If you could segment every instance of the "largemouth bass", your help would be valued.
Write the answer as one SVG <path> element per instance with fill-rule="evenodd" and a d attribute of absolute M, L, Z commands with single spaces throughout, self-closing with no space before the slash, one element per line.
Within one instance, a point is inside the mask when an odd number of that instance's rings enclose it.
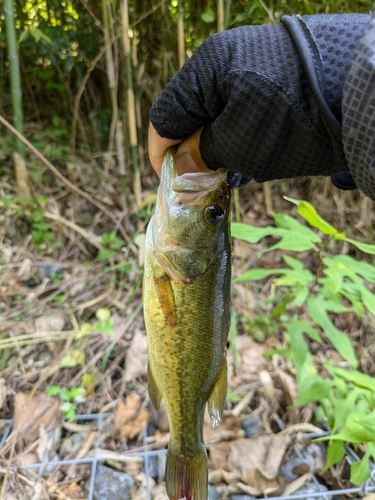
<path fill-rule="evenodd" d="M 147 229 L 145 251 L 145 272 L 143 290 L 144 311 L 149 347 L 148 388 L 152 404 L 157 410 L 164 397 L 170 428 L 170 437 L 166 469 L 166 488 L 170 500 L 186 499 L 207 500 L 207 458 L 203 438 L 203 422 L 206 402 L 213 427 L 219 426 L 227 392 L 227 373 L 226 348 L 230 317 L 230 295 L 231 257 L 229 228 L 230 192 L 227 180 L 227 171 L 222 169 L 215 172 L 189 173 L 178 176 L 174 166 L 174 150 L 168 150 L 163 164 L 155 211 Z"/>

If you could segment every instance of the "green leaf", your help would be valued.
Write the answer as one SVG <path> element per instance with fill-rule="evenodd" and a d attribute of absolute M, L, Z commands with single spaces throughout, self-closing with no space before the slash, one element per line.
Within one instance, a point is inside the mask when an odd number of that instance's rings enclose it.
<path fill-rule="evenodd" d="M 21 34 L 18 40 L 18 45 L 19 45 L 28 38 L 30 34 L 30 30 L 24 30 Z"/>
<path fill-rule="evenodd" d="M 291 250 L 297 252 L 309 250 L 317 250 L 315 243 L 319 243 L 321 240 L 319 236 L 307 227 L 301 224 L 295 218 L 282 214 L 272 214 L 278 227 L 272 227 L 270 226 L 262 228 L 252 226 L 242 223 L 232 223 L 232 236 L 252 243 L 256 243 L 266 236 L 280 237 L 281 241 L 260 253 L 268 252 L 277 249 Z"/>
<path fill-rule="evenodd" d="M 312 360 L 311 354 L 302 335 L 306 333 L 322 344 L 321 338 L 318 333 L 310 324 L 303 320 L 292 318 L 291 321 L 283 323 L 289 335 L 290 346 L 292 362 L 296 368 L 299 391 L 300 394 L 305 391 L 311 380 L 311 377 L 315 377 L 320 383 L 320 377 L 317 378 L 317 372 Z"/>
<path fill-rule="evenodd" d="M 346 268 L 344 269 L 349 269 L 353 271 L 358 275 L 362 276 L 366 280 L 372 283 L 375 283 L 375 267 L 372 265 L 364 261 L 359 261 L 347 255 L 337 255 L 332 258 L 337 263 L 341 264 Z"/>
<path fill-rule="evenodd" d="M 215 21 L 215 14 L 213 10 L 212 9 L 208 9 L 208 10 L 202 13 L 201 15 L 201 19 L 206 23 L 210 23 L 214 21 Z"/>
<path fill-rule="evenodd" d="M 83 365 L 85 360 L 84 356 L 84 352 L 80 350 L 71 350 L 67 352 L 67 354 L 63 356 L 61 360 L 60 359 L 59 367 L 64 368 L 71 368 L 75 367 L 79 365 Z"/>
<path fill-rule="evenodd" d="M 347 416 L 355 407 L 356 401 L 360 394 L 355 390 L 349 392 L 347 396 L 344 395 L 340 396 L 344 399 L 338 399 L 335 401 L 333 401 L 334 405 L 333 416 L 333 424 L 331 430 L 333 434 L 340 430 L 345 424 Z"/>
<path fill-rule="evenodd" d="M 61 410 L 64 416 L 67 420 L 71 420 L 75 418 L 76 414 L 76 409 L 75 405 L 69 402 L 66 402 L 61 405 Z"/>
<path fill-rule="evenodd" d="M 61 388 L 59 386 L 53 385 L 48 388 L 46 392 L 48 396 L 52 396 L 51 397 L 59 395 L 61 391 Z"/>
<path fill-rule="evenodd" d="M 252 269 L 248 271 L 247 271 L 238 277 L 234 279 L 233 280 L 234 283 L 240 281 L 250 280 L 255 281 L 260 280 L 275 274 L 280 274 L 281 269 L 265 269 L 255 268 L 257 269 Z"/>
<path fill-rule="evenodd" d="M 284 200 L 285 199 L 297 205 L 299 215 L 307 221 L 311 226 L 315 227 L 325 234 L 334 236 L 335 238 L 339 233 L 339 231 L 321 217 L 317 212 L 314 206 L 307 201 L 299 200 L 284 196 Z M 340 239 L 344 239 L 345 235 L 344 233 L 340 233 Z"/>
<path fill-rule="evenodd" d="M 355 485 L 363 484 L 369 478 L 371 473 L 369 463 L 369 458 L 366 453 L 361 460 L 355 462 L 351 465 L 350 472 L 350 481 Z"/>
<path fill-rule="evenodd" d="M 98 258 L 100 262 L 103 262 L 110 259 L 115 257 L 117 254 L 117 252 L 111 250 L 106 248 L 99 250 L 98 254 Z"/>
<path fill-rule="evenodd" d="M 308 309 L 312 318 L 322 329 L 335 348 L 341 355 L 346 360 L 354 367 L 357 367 L 358 363 L 354 350 L 348 337 L 334 326 L 327 313 L 326 310 L 332 308 L 332 304 L 327 301 L 321 296 L 317 296 L 308 300 Z"/>
<path fill-rule="evenodd" d="M 354 411 L 349 414 L 346 419 L 345 424 L 339 433 L 331 436 L 329 439 L 345 441 L 352 443 L 365 443 L 374 441 L 375 431 L 375 412 L 365 415 L 357 411 Z"/>
<path fill-rule="evenodd" d="M 36 73 L 38 77 L 39 78 L 44 81 L 47 81 L 54 77 L 56 73 L 54 69 L 47 69 L 43 70 L 38 70 Z"/>
<path fill-rule="evenodd" d="M 373 245 L 356 241 L 349 238 L 345 238 L 345 241 L 347 241 L 355 246 L 360 250 L 365 253 L 372 255 L 375 255 L 375 245 Z"/>
<path fill-rule="evenodd" d="M 235 222 L 231 224 L 231 233 L 233 237 L 246 241 L 250 243 L 257 243 L 263 238 L 267 236 L 283 236 L 287 233 L 285 231 L 275 227 L 269 226 L 262 228 L 253 226 L 243 223 Z"/>
<path fill-rule="evenodd" d="M 343 442 L 341 441 L 330 441 L 327 448 L 327 455 L 326 464 L 322 472 L 323 473 L 332 466 L 333 466 L 339 462 L 345 455 L 345 447 Z"/>
<path fill-rule="evenodd" d="M 336 376 L 341 378 L 347 381 L 352 383 L 358 387 L 366 389 L 375 392 L 375 379 L 372 377 L 356 370 L 349 370 L 344 368 L 338 367 L 332 367 L 326 364 L 326 369 L 332 376 Z"/>
<path fill-rule="evenodd" d="M 329 398 L 330 384 L 331 381 L 327 380 L 323 380 L 317 375 L 312 375 L 305 378 L 299 386 L 298 391 L 299 392 L 298 397 L 296 403 L 297 406 L 304 406 L 312 402 L 321 401 L 325 398 Z"/>

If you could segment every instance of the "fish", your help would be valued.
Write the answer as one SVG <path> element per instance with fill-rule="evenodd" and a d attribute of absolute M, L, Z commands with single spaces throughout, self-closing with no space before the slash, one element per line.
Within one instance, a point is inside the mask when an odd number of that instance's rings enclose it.
<path fill-rule="evenodd" d="M 152 404 L 156 410 L 164 398 L 170 429 L 165 481 L 167 493 L 171 500 L 207 500 L 207 455 L 203 440 L 204 413 L 207 405 L 212 427 L 216 428 L 220 422 L 226 399 L 227 389 L 227 366 L 226 351 L 230 320 L 230 292 L 231 274 L 230 207 L 231 193 L 228 183 L 226 168 L 208 172 L 177 174 L 174 162 L 175 149 L 170 148 L 164 158 L 154 214 L 150 221 L 146 232 L 143 292 L 143 304 L 149 354 L 148 375 L 148 392 Z"/>

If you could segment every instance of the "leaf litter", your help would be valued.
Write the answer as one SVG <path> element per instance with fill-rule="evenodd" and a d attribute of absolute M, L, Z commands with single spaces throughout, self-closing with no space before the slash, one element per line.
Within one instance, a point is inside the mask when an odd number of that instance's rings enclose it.
<path fill-rule="evenodd" d="M 98 250 L 103 248 L 103 235 L 116 230 L 104 215 L 85 200 L 68 195 L 65 201 L 51 202 L 46 206 L 49 228 L 56 236 L 50 245 L 45 239 L 38 247 L 31 236 L 32 222 L 27 206 L 21 218 L 14 205 L 1 205 L 0 244 L 0 345 L 3 355 L 0 373 L 0 419 L 15 417 L 15 423 L 0 452 L 1 465 L 12 464 L 8 471 L 4 492 L 6 500 L 87 498 L 90 473 L 88 465 L 60 465 L 47 467 L 40 478 L 36 469 L 24 469 L 22 465 L 35 463 L 46 457 L 51 461 L 99 456 L 104 457 L 104 466 L 130 475 L 134 480 L 130 498 L 145 499 L 145 478 L 142 459 L 127 456 L 130 450 L 145 449 L 142 434 L 147 428 L 149 449 L 164 449 L 168 441 L 168 427 L 165 413 L 156 414 L 150 407 L 147 392 L 147 344 L 142 316 L 141 272 L 145 223 L 132 211 L 122 212 L 113 205 L 114 216 L 122 218 L 129 234 L 138 226 L 141 230 L 134 245 L 124 244 L 116 248 L 107 247 L 107 260 L 98 260 Z M 266 280 L 255 287 L 236 282 L 232 302 L 239 324 L 229 351 L 229 398 L 222 425 L 213 433 L 207 423 L 204 430 L 209 456 L 209 481 L 224 498 L 237 493 L 259 496 L 265 494 L 290 494 L 309 483 L 312 474 L 320 474 L 322 463 L 315 469 L 305 458 L 294 470 L 294 478 L 282 475 L 283 465 L 292 457 L 294 449 L 305 450 L 311 443 L 300 438 L 302 432 L 316 432 L 317 428 L 312 425 L 313 411 L 292 407 L 296 400 L 295 370 L 277 352 L 268 358 L 263 356 L 284 342 L 280 334 L 272 329 L 272 323 L 257 322 L 260 311 L 269 316 L 270 307 L 266 302 L 271 292 L 271 280 Z M 375 219 L 373 214 L 362 223 L 361 203 L 349 203 L 347 193 L 319 200 L 322 181 L 305 180 L 298 188 L 292 180 L 287 193 L 295 198 L 314 199 L 322 215 L 345 213 L 347 226 L 354 228 L 354 237 L 366 236 Z M 80 401 L 69 400 L 79 415 L 111 411 L 112 416 L 104 420 L 100 433 L 91 422 L 64 421 L 61 417 L 64 402 L 58 397 L 48 397 L 45 390 L 52 386 L 66 389 L 85 388 L 85 397 Z M 273 222 L 265 213 L 262 191 L 255 183 L 240 191 L 243 221 L 265 227 Z M 240 274 L 248 261 L 256 268 L 265 242 L 245 246 L 236 239 L 233 251 L 234 276 Z M 369 333 L 360 325 L 351 325 L 348 315 L 348 327 L 356 331 L 357 346 L 369 346 L 367 353 L 363 349 L 362 362 L 368 374 L 375 374 Z M 337 476 L 340 463 L 331 474 L 325 472 L 321 481 L 332 487 L 346 487 L 350 485 L 344 470 Z M 153 499 L 165 500 L 162 464 L 157 465 L 151 490 Z M 282 198 L 282 185 L 271 182 L 275 211 L 285 212 L 292 209 Z M 282 265 L 280 256 L 273 252 L 263 258 L 262 267 L 272 269 Z M 320 360 L 338 355 L 315 345 L 316 355 Z M 146 176 L 143 180 L 146 197 L 153 194 L 154 185 Z M 83 169 L 81 181 L 95 190 L 91 177 Z M 110 312 L 110 321 L 96 316 L 99 307 Z M 258 434 L 249 435 L 249 418 L 257 423 Z M 16 195 L 7 184 L 2 190 L 11 198 Z M 110 205 L 112 193 L 100 195 Z M 74 211 L 69 205 L 74 198 Z"/>

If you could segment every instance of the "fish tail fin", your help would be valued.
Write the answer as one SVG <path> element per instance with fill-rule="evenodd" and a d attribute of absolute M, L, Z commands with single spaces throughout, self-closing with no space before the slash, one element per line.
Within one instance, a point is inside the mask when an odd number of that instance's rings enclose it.
<path fill-rule="evenodd" d="M 207 456 L 205 448 L 203 444 L 199 448 L 197 454 L 191 456 L 187 456 L 182 453 L 181 449 L 170 442 L 168 450 L 168 454 L 166 466 L 166 487 L 168 496 L 172 500 L 177 500 L 185 498 L 188 500 L 207 500 L 208 477 L 207 466 Z"/>

